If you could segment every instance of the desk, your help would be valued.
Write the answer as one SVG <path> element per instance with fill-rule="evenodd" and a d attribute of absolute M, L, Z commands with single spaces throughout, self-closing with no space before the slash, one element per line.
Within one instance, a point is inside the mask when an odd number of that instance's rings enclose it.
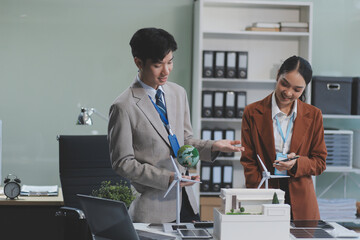
<path fill-rule="evenodd" d="M 161 229 L 163 228 L 159 227 L 147 227 L 150 225 L 146 223 L 134 223 L 135 229 L 144 230 L 157 233 L 162 233 L 164 234 Z M 333 233 L 336 232 L 340 233 L 339 232 L 343 231 L 344 228 L 338 224 L 336 223 L 329 222 L 334 228 Z M 181 238 L 179 234 L 175 233 L 171 234 L 176 237 L 177 240 L 181 240 Z M 209 233 L 213 234 L 213 228 L 210 228 L 208 229 Z M 289 238 L 289 240 L 298 240 L 295 238 L 290 235 Z M 343 238 L 332 238 L 332 240 L 336 240 L 345 239 Z M 351 238 L 350 239 L 360 239 L 360 233 L 358 238 Z M 218 239 L 214 237 L 210 240 L 218 240 Z M 241 239 L 241 233 L 239 233 L 239 239 Z M 320 238 L 314 238 L 310 240 L 315 240 Z M 299 237 L 298 239 L 301 240 Z M 347 239 L 349 239 L 349 238 L 344 238 Z M 256 240 L 258 239 L 253 239 Z"/>
<path fill-rule="evenodd" d="M 60 219 L 55 216 L 55 214 L 63 204 L 63 197 L 61 188 L 60 187 L 58 196 L 19 196 L 19 198 L 14 200 L 6 199 L 5 195 L 0 195 L 0 220 L 1 236 L 8 236 L 4 239 L 34 239 L 41 240 L 43 239 L 62 240 L 62 229 L 60 225 Z"/>

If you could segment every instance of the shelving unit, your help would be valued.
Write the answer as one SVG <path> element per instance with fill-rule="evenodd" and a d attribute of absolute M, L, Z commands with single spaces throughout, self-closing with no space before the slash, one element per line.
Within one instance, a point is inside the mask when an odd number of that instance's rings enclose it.
<path fill-rule="evenodd" d="M 238 1 L 234 0 L 196 0 L 194 8 L 194 36 L 192 102 L 192 121 L 195 137 L 201 138 L 201 129 L 206 128 L 235 129 L 235 139 L 241 139 L 241 119 L 201 118 L 202 90 L 247 91 L 247 104 L 260 100 L 272 92 L 275 88 L 277 71 L 284 60 L 293 55 L 299 55 L 311 62 L 312 50 L 312 3 L 290 2 Z M 243 51 L 248 52 L 248 69 L 247 79 L 207 78 L 202 77 L 203 50 L 216 51 Z M 309 22 L 309 32 L 263 32 L 245 31 L 246 26 L 251 26 L 254 22 Z M 233 188 L 244 187 L 245 183 L 243 169 L 240 163 L 240 154 L 236 153 L 233 158 L 221 158 L 217 161 L 230 160 L 233 164 Z M 200 193 L 197 186 L 198 196 L 218 195 L 218 193 Z M 307 94 L 310 95 L 311 90 L 307 88 Z M 200 172 L 200 165 L 197 170 Z"/>
<path fill-rule="evenodd" d="M 360 142 L 360 115 L 343 115 L 327 114 L 323 115 L 324 122 L 336 120 L 336 123 L 328 124 L 324 123 L 324 127 L 337 128 L 341 128 L 338 126 L 345 126 L 346 130 L 350 130 L 354 131 L 353 138 L 353 150 L 352 157 L 353 159 L 351 168 L 335 167 L 329 167 L 325 170 L 324 174 L 331 173 L 339 173 L 339 175 L 332 179 L 332 181 L 325 189 L 318 193 L 318 197 L 322 197 L 338 182 L 342 181 L 343 185 L 343 197 L 346 198 L 347 196 L 347 186 L 349 178 L 353 184 L 360 188 L 359 179 L 355 179 L 360 175 L 360 152 L 358 149 L 358 145 Z"/>

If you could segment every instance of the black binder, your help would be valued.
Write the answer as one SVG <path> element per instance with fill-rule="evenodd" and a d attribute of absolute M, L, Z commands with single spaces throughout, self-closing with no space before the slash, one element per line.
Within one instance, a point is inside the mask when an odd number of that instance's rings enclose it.
<path fill-rule="evenodd" d="M 202 129 L 201 134 L 201 139 L 204 140 L 210 140 L 214 139 L 212 137 L 212 130 L 210 129 Z"/>
<path fill-rule="evenodd" d="M 237 72 L 238 78 L 245 79 L 247 78 L 248 68 L 248 52 L 238 52 L 237 59 Z"/>
<path fill-rule="evenodd" d="M 237 57 L 237 53 L 235 52 L 226 52 L 226 78 L 236 78 L 236 69 L 237 63 L 236 65 Z"/>
<path fill-rule="evenodd" d="M 235 106 L 235 99 L 236 101 L 235 93 L 233 91 L 229 91 L 225 93 L 225 117 L 228 118 L 234 118 L 235 116 L 236 109 Z"/>
<path fill-rule="evenodd" d="M 212 51 L 203 51 L 203 77 L 206 78 L 213 78 L 214 76 L 214 52 Z"/>
<path fill-rule="evenodd" d="M 212 168 L 212 180 L 211 191 L 214 192 L 219 192 L 221 188 L 222 178 L 222 166 L 218 165 L 213 165 Z"/>
<path fill-rule="evenodd" d="M 214 141 L 220 140 L 224 138 L 223 134 L 223 130 L 218 129 L 214 129 L 213 132 L 213 140 L 216 140 Z"/>
<path fill-rule="evenodd" d="M 200 179 L 201 177 L 200 191 L 203 192 L 209 192 L 211 189 L 211 164 L 206 162 L 201 162 Z"/>
<path fill-rule="evenodd" d="M 358 77 L 354 78 L 353 79 L 352 96 L 352 115 L 360 115 L 360 78 Z"/>
<path fill-rule="evenodd" d="M 246 106 L 246 92 L 242 92 L 244 91 L 240 92 L 236 92 L 236 117 L 238 118 L 242 118 L 245 106 Z"/>
<path fill-rule="evenodd" d="M 202 94 L 202 117 L 207 118 L 209 118 L 213 116 L 213 92 L 211 91 L 203 91 Z"/>
<path fill-rule="evenodd" d="M 215 52 L 215 78 L 225 78 L 225 52 L 223 51 L 219 51 Z"/>
<path fill-rule="evenodd" d="M 224 92 L 220 91 L 216 91 L 215 93 L 214 91 L 214 95 L 213 104 L 214 110 L 213 117 L 218 118 L 223 118 L 224 116 L 224 100 L 225 102 L 224 94 L 225 96 Z"/>
<path fill-rule="evenodd" d="M 224 139 L 231 140 L 235 140 L 235 130 L 233 129 L 226 129 L 228 130 L 224 130 L 223 137 L 224 135 Z M 225 157 L 234 157 L 234 152 L 227 153 L 223 152 L 220 154 Z"/>
<path fill-rule="evenodd" d="M 233 186 L 233 166 L 231 165 L 225 165 L 223 166 L 222 167 L 222 188 L 232 188 Z"/>

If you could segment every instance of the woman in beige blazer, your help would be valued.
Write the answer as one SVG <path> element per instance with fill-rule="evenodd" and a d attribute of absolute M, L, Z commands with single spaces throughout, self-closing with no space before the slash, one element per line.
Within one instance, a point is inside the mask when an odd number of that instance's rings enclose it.
<path fill-rule="evenodd" d="M 291 204 L 292 219 L 320 219 L 319 210 L 311 175 L 319 175 L 325 170 L 327 153 L 325 144 L 322 114 L 319 109 L 300 100 L 304 100 L 304 91 L 312 76 L 312 70 L 310 64 L 301 57 L 293 56 L 285 61 L 278 72 L 276 88 L 274 92 L 262 100 L 249 105 L 245 109 L 242 124 L 242 144 L 245 148 L 240 161 L 244 167 L 247 188 L 257 188 L 262 178 L 262 168 L 257 159 L 257 153 L 265 163 L 267 170 L 274 174 L 275 170 L 284 171 L 290 178 L 270 179 L 268 188 L 280 188 L 285 191 L 285 202 Z M 289 158 L 299 154 L 300 158 L 286 162 L 280 162 L 276 159 L 277 153 L 283 151 Z M 285 144 L 280 136 L 276 118 L 283 119 L 281 126 L 284 138 L 289 124 L 290 128 L 289 136 Z"/>
<path fill-rule="evenodd" d="M 111 160 L 113 169 L 120 175 L 129 179 L 134 187 L 141 194 L 132 203 L 129 210 L 134 222 L 161 223 L 174 221 L 176 217 L 176 193 L 175 188 L 164 198 L 165 193 L 174 177 L 174 170 L 170 158 L 173 153 L 168 137 L 169 134 L 152 102 L 156 102 L 155 95 L 157 90 L 161 89 L 167 112 L 167 118 L 170 124 L 172 132 L 176 135 L 180 146 L 188 144 L 198 148 L 201 160 L 212 161 L 217 157 L 219 151 L 226 152 L 239 151 L 243 148 L 233 146 L 241 143 L 238 141 L 221 140 L 216 142 L 193 139 L 193 135 L 190 120 L 190 114 L 186 91 L 181 86 L 167 81 L 173 66 L 173 53 L 176 49 L 177 45 L 172 35 L 161 29 L 151 28 L 145 28 L 136 32 L 130 42 L 135 63 L 139 70 L 134 83 L 119 96 L 111 106 L 108 129 L 108 136 Z M 182 213 L 187 210 L 189 218 L 182 217 L 181 222 L 198 220 L 198 207 L 191 187 L 192 183 L 184 183 L 180 184 L 183 188 Z M 185 169 L 178 164 L 180 171 L 185 174 Z M 199 176 L 194 177 L 199 181 Z"/>

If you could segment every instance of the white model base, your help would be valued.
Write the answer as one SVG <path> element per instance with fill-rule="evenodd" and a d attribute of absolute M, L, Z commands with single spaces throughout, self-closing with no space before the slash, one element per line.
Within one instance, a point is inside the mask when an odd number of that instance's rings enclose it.
<path fill-rule="evenodd" d="M 217 239 L 222 240 L 254 239 L 279 240 L 288 240 L 290 236 L 290 206 L 287 204 L 263 204 L 262 213 L 247 215 L 229 215 L 225 214 L 216 208 L 214 208 L 214 230 L 213 234 Z"/>

